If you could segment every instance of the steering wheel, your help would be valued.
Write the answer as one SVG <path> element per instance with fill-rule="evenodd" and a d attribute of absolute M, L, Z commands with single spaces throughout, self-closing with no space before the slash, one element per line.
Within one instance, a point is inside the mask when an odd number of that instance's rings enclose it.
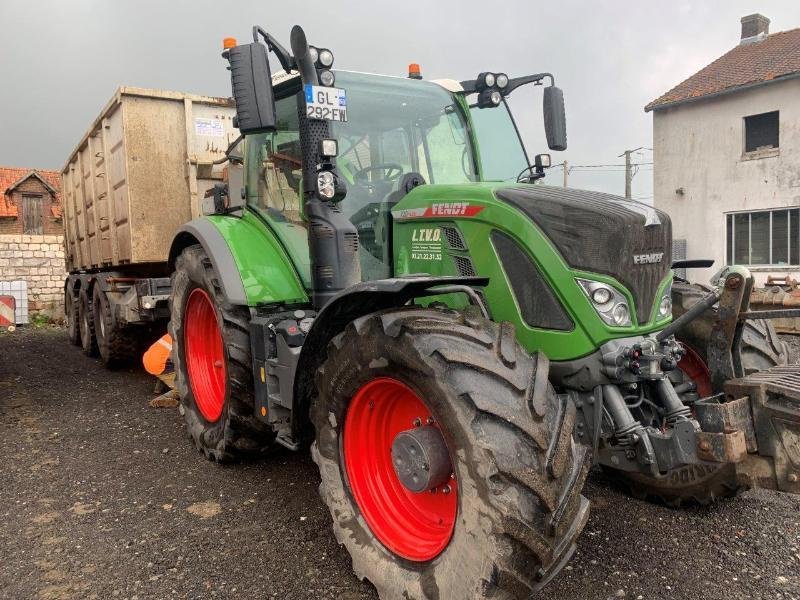
<path fill-rule="evenodd" d="M 403 173 L 403 167 L 396 163 L 384 163 L 382 164 L 375 164 L 361 169 L 353 175 L 354 181 L 363 184 L 368 184 L 374 182 L 369 178 L 370 173 L 377 172 L 382 172 L 385 174 L 383 178 L 384 181 L 396 181 Z"/>

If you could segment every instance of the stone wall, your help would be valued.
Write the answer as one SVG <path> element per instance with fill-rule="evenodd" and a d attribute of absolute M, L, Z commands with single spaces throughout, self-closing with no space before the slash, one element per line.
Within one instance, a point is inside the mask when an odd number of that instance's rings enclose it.
<path fill-rule="evenodd" d="M 54 318 L 63 318 L 63 284 L 66 276 L 63 235 L 0 235 L 0 281 L 26 280 L 28 287 L 28 310 L 30 314 L 43 313 Z"/>

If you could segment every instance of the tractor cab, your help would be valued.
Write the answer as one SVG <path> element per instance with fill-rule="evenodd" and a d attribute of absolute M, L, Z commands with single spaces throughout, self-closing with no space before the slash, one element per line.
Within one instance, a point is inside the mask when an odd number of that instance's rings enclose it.
<path fill-rule="evenodd" d="M 531 165 L 503 95 L 497 104 L 480 98 L 473 81 L 464 84 L 451 80 L 436 81 L 343 71 L 329 71 L 333 87 L 317 86 L 317 92 L 310 92 L 299 74 L 294 71 L 273 78 L 275 125 L 268 130 L 245 135 L 245 199 L 248 207 L 265 220 L 291 251 L 290 256 L 305 282 L 311 287 L 311 263 L 307 249 L 308 222 L 303 206 L 303 146 L 302 133 L 315 127 L 301 127 L 301 121 L 326 126 L 333 155 L 325 157 L 335 166 L 335 176 L 344 196 L 336 201 L 337 210 L 355 229 L 359 239 L 358 260 L 363 281 L 387 278 L 395 274 L 393 253 L 391 248 L 392 210 L 410 191 L 421 185 L 459 185 L 480 182 L 517 182 L 520 177 L 528 181 Z M 337 106 L 329 109 L 309 100 L 311 93 L 334 96 Z M 514 83 L 501 73 L 497 79 L 506 87 Z M 485 88 L 486 74 L 481 74 Z"/>

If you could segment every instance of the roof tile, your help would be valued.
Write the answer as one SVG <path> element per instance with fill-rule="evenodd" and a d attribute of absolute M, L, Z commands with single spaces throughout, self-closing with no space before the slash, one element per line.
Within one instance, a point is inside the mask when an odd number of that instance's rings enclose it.
<path fill-rule="evenodd" d="M 647 105 L 645 111 L 657 109 L 673 104 L 721 92 L 730 91 L 743 86 L 769 81 L 800 73 L 800 28 L 768 35 L 762 40 L 739 45 Z"/>

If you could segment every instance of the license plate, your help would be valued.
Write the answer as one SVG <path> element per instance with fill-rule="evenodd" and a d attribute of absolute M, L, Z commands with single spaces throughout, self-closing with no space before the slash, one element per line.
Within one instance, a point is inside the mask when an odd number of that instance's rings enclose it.
<path fill-rule="evenodd" d="M 346 91 L 343 89 L 320 86 L 306 85 L 305 90 L 307 117 L 315 119 L 346 122 L 347 120 L 347 114 Z"/>

